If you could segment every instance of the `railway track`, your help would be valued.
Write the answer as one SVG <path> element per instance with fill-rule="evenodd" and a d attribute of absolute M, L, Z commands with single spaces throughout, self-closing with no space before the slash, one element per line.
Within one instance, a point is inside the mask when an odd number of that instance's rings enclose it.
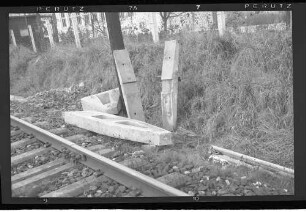
<path fill-rule="evenodd" d="M 36 125 L 43 125 L 46 123 L 39 123 L 33 124 L 18 118 L 11 116 L 11 125 L 13 130 L 11 132 L 11 147 L 12 185 L 12 195 L 16 197 L 31 196 L 38 196 L 43 198 L 52 197 L 78 197 L 93 190 L 98 191 L 99 196 L 124 196 L 128 197 L 135 196 L 143 196 L 147 197 L 162 196 L 188 196 L 188 194 L 147 176 L 128 167 L 131 162 L 127 160 L 118 163 L 106 157 L 113 150 L 105 148 L 101 145 L 93 145 L 85 148 L 73 142 L 84 137 L 82 134 L 73 135 L 65 138 L 61 137 L 68 129 L 62 128 L 52 129 L 48 131 L 41 128 Z M 51 157 L 51 161 L 35 163 L 35 160 L 47 156 Z M 75 174 L 77 177 L 71 180 L 63 183 L 70 176 Z M 21 172 L 17 167 L 23 167 L 22 164 L 26 166 Z"/>
<path fill-rule="evenodd" d="M 11 163 L 12 185 L 12 195 L 16 197 L 40 197 L 44 198 L 53 197 L 132 197 L 143 196 L 147 197 L 162 196 L 218 196 L 285 195 L 293 193 L 287 189 L 276 189 L 268 183 L 258 181 L 246 182 L 244 174 L 240 176 L 232 176 L 225 173 L 229 171 L 219 166 L 223 161 L 234 165 L 234 167 L 241 165 L 248 168 L 252 171 L 263 170 L 276 177 L 281 175 L 293 178 L 294 174 L 293 170 L 271 164 L 240 154 L 214 146 L 211 147 L 217 154 L 211 153 L 211 157 L 199 166 L 193 166 L 183 161 L 171 161 L 166 158 L 162 159 L 163 163 L 157 163 L 155 159 L 146 154 L 140 155 L 135 151 L 123 151 L 128 157 L 116 156 L 115 148 L 116 142 L 102 142 L 101 137 L 82 129 L 65 125 L 54 129 L 54 125 L 47 122 L 43 119 L 27 117 L 22 114 L 15 114 L 11 118 Z M 214 164 L 211 160 L 218 160 L 220 164 Z M 129 147 L 134 143 L 128 143 L 122 142 Z M 230 172 L 235 174 L 235 168 Z M 21 120 L 14 116 L 23 117 Z"/>

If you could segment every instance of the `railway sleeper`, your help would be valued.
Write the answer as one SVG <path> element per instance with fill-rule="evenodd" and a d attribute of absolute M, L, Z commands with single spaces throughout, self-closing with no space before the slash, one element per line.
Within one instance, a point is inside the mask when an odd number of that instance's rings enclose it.
<path fill-rule="evenodd" d="M 60 159 L 53 161 L 50 162 L 40 166 L 36 167 L 32 169 L 30 169 L 24 172 L 22 172 L 13 176 L 12 175 L 11 181 L 12 183 L 16 183 L 20 181 L 24 180 L 31 177 L 35 175 L 37 175 L 55 168 L 64 164 L 65 164 L 66 161 L 64 159 L 60 158 Z"/>
<path fill-rule="evenodd" d="M 46 181 L 61 174 L 61 172 L 65 171 L 75 166 L 73 165 L 75 164 L 69 163 L 62 166 L 56 167 L 52 169 L 37 175 L 33 176 L 29 178 L 16 183 L 13 183 L 12 186 L 12 196 L 22 196 L 20 195 L 30 196 L 35 195 L 35 190 L 39 183 Z"/>
<path fill-rule="evenodd" d="M 102 179 L 106 177 L 102 175 L 102 176 L 97 177 L 93 175 L 76 182 L 61 188 L 57 190 L 46 194 L 40 197 L 43 197 L 41 198 L 52 197 L 73 197 L 78 196 L 81 194 L 91 186 L 102 180 Z"/>
<path fill-rule="evenodd" d="M 27 145 L 35 142 L 37 140 L 34 138 L 24 138 L 24 139 L 11 143 L 11 151 L 17 150 L 16 149 Z"/>
<path fill-rule="evenodd" d="M 17 155 L 11 158 L 11 166 L 13 166 L 25 161 L 26 161 L 35 157 L 35 156 L 39 156 L 49 151 L 50 150 L 52 149 L 50 148 L 40 147 L 42 148 L 40 148 L 23 153 L 19 155 Z"/>

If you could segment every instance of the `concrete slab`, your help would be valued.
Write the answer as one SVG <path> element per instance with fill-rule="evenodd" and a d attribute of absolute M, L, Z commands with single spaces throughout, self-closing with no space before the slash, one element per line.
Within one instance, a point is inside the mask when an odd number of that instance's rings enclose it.
<path fill-rule="evenodd" d="M 109 90 L 104 92 L 85 97 L 81 99 L 81 102 L 83 110 L 85 111 L 89 110 L 103 112 L 113 114 L 118 114 L 121 108 L 121 106 L 119 103 L 119 95 L 120 97 L 119 87 L 115 89 Z"/>
<path fill-rule="evenodd" d="M 172 133 L 168 131 L 158 127 L 148 124 L 144 122 L 114 115 L 100 112 L 90 111 L 75 111 L 73 112 L 64 112 L 63 115 L 66 123 L 78 126 L 78 127 L 101 134 L 117 138 L 123 139 L 154 145 L 172 145 Z"/>

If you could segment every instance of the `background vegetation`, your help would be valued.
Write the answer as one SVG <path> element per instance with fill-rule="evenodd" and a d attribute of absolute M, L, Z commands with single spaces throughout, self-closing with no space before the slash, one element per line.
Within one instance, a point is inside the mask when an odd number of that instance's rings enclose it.
<path fill-rule="evenodd" d="M 181 81 L 179 85 L 178 114 L 178 126 L 192 131 L 202 136 L 200 142 L 207 144 L 217 144 L 226 148 L 282 165 L 293 168 L 293 95 L 292 40 L 291 31 L 260 31 L 250 34 L 233 35 L 227 34 L 222 38 L 213 33 L 181 33 L 175 37 L 181 44 L 179 66 Z M 82 48 L 78 49 L 72 44 L 59 45 L 40 55 L 36 55 L 24 47 L 10 47 L 10 82 L 11 94 L 26 96 L 32 95 L 37 92 L 53 88 L 66 87 L 83 82 L 92 94 L 118 87 L 115 71 L 108 40 L 98 38 L 89 42 Z M 161 113 L 160 100 L 161 84 L 159 76 L 161 75 L 164 43 L 156 44 L 147 42 L 137 43 L 132 43 L 131 39 L 126 39 L 125 43 L 130 55 L 134 70 L 140 84 L 141 95 L 147 122 L 161 126 Z"/>

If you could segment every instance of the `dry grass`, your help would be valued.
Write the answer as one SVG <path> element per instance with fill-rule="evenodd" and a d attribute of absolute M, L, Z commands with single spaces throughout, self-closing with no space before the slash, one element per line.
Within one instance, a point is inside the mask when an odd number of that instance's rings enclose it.
<path fill-rule="evenodd" d="M 184 33 L 177 37 L 182 45 L 180 49 L 180 76 L 182 80 L 179 85 L 178 110 L 178 126 L 195 132 L 203 137 L 203 141 L 222 146 L 255 157 L 293 168 L 293 99 L 292 36 L 290 31 L 273 32 L 269 31 L 260 31 L 252 34 L 244 34 L 233 37 L 227 33 L 222 39 L 213 34 Z M 11 92 L 23 96 L 29 95 L 42 90 L 61 87 L 68 87 L 72 84 L 83 81 L 94 93 L 118 87 L 113 63 L 109 48 L 108 41 L 98 39 L 80 49 L 67 45 L 55 48 L 29 61 L 25 58 L 22 69 L 12 65 L 10 70 L 11 76 Z M 161 126 L 161 118 L 160 95 L 161 87 L 160 80 L 157 76 L 161 75 L 163 52 L 163 44 L 156 45 L 147 43 L 126 43 L 135 72 L 140 84 L 141 95 L 147 121 L 153 125 Z M 14 75 L 22 70 L 25 78 L 19 79 Z M 11 62 L 16 61 L 15 54 L 10 54 Z"/>

